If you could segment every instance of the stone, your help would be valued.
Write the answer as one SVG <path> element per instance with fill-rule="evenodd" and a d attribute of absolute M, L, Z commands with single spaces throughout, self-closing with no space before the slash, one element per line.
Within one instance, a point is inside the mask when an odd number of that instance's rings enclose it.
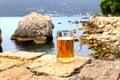
<path fill-rule="evenodd" d="M 67 77 L 73 75 L 75 73 L 77 72 L 75 71 L 80 71 L 78 70 L 82 68 L 81 67 L 88 63 L 89 63 L 90 59 L 91 58 L 79 57 L 75 57 L 75 61 L 70 63 L 60 63 L 56 61 L 56 57 L 53 55 L 43 55 L 43 56 L 37 59 L 31 64 L 27 67 L 30 69 L 32 69 L 30 70 L 38 75 L 43 75 L 52 76 L 63 77 Z"/>
<path fill-rule="evenodd" d="M 30 72 L 31 71 L 25 68 L 19 68 L 15 67 L 11 69 L 9 69 L 0 73 L 0 80 L 30 80 L 29 79 L 30 78 L 34 75 L 32 74 L 34 73 Z M 26 77 L 27 79 L 25 79 Z M 24 78 L 24 79 L 23 79 L 23 78 Z"/>
<path fill-rule="evenodd" d="M 0 53 L 0 57 L 6 57 L 14 59 L 19 59 L 24 60 L 24 59 L 28 60 L 32 60 L 37 58 L 45 54 L 44 52 L 40 53 L 42 52 L 21 52 L 23 51 L 17 52 L 12 51 L 10 52 L 3 52 L 1 55 Z"/>
<path fill-rule="evenodd" d="M 5 58 L 0 57 L 0 72 L 14 67 L 17 66 L 18 66 L 29 63 L 31 61 L 23 61 L 15 59 Z"/>
<path fill-rule="evenodd" d="M 37 76 L 35 75 L 31 78 L 27 80 L 57 80 L 53 77 L 49 76 Z M 23 80 L 25 80 L 24 78 Z"/>
<path fill-rule="evenodd" d="M 120 78 L 120 60 L 110 61 L 100 60 L 96 60 L 94 61 L 90 64 L 87 64 L 81 71 L 78 75 L 79 78 L 91 78 L 91 80 L 119 80 Z"/>
<path fill-rule="evenodd" d="M 52 41 L 52 33 L 54 26 L 50 17 L 48 16 L 44 16 L 36 12 L 32 12 L 32 13 L 25 16 L 20 20 L 17 28 L 14 33 L 11 37 L 12 40 L 21 41 L 32 41 L 37 44 L 42 44 L 46 43 L 50 41 Z"/>
<path fill-rule="evenodd" d="M 54 77 L 48 76 L 37 76 L 28 69 L 24 67 L 16 67 L 9 69 L 0 73 L 0 80 L 55 80 Z"/>
<path fill-rule="evenodd" d="M 120 32 L 119 24 L 120 20 L 120 17 L 104 17 L 100 16 L 100 17 L 91 18 L 91 19 L 87 21 L 87 25 L 84 26 L 84 23 L 83 26 L 84 27 L 88 26 L 87 27 L 86 31 L 87 29 L 87 31 L 84 32 L 81 37 L 81 39 L 83 42 L 83 43 L 88 45 L 90 49 L 94 49 L 98 53 L 104 57 L 105 56 L 108 54 L 113 54 L 110 56 L 114 56 L 113 55 L 117 58 L 120 58 L 120 49 L 119 47 L 120 45 L 116 45 L 116 43 L 120 44 L 120 39 L 119 35 L 120 36 L 119 32 Z M 101 57 L 96 56 L 99 58 Z M 86 28 L 82 28 L 84 29 Z M 94 36 L 94 40 L 93 38 Z M 110 57 L 109 55 L 108 57 Z"/>
<path fill-rule="evenodd" d="M 43 54 L 38 52 L 31 54 L 33 53 L 27 52 L 3 52 L 5 53 L 1 53 L 0 56 L 0 80 L 55 80 L 56 77 L 55 76 L 51 76 L 41 75 L 39 76 L 35 75 L 35 73 L 31 71 L 31 70 L 26 67 L 33 62 L 35 59 L 35 61 L 39 61 L 39 57 Z M 32 56 L 29 56 L 30 55 Z"/>
<path fill-rule="evenodd" d="M 46 38 L 47 37 L 42 36 L 41 37 L 37 37 L 34 41 L 34 43 L 38 44 L 42 44 L 47 43 Z"/>

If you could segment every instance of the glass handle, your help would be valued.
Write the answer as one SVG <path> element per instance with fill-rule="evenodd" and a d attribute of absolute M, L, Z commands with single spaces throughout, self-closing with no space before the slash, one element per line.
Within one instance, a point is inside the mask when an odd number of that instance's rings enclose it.
<path fill-rule="evenodd" d="M 81 38 L 75 35 L 74 38 L 74 40 L 78 40 L 79 44 L 79 47 L 77 51 L 73 53 L 76 55 L 79 53 L 82 47 L 82 43 L 80 39 Z"/>

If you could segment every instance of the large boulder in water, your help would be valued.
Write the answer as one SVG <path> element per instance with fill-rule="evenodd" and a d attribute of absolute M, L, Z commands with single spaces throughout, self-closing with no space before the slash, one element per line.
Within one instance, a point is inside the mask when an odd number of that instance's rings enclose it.
<path fill-rule="evenodd" d="M 47 43 L 47 42 L 52 40 L 52 33 L 54 26 L 50 17 L 48 16 L 44 16 L 36 12 L 32 12 L 32 13 L 26 16 L 21 19 L 16 30 L 12 36 L 11 37 L 12 40 L 21 41 L 32 41 L 38 44 L 40 44 Z"/>

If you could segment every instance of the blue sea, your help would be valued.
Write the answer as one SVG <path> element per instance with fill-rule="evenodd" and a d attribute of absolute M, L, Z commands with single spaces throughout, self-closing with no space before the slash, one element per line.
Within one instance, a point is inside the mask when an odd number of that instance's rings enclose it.
<path fill-rule="evenodd" d="M 16 29 L 19 22 L 22 18 L 23 17 L 0 17 L 0 27 L 2 31 L 2 41 L 3 39 L 2 44 L 2 50 L 3 52 L 10 51 L 21 51 L 36 52 L 46 52 L 47 54 L 51 54 L 56 55 L 56 32 L 59 30 L 67 30 L 65 29 L 69 30 L 78 29 L 80 27 L 82 27 L 82 24 L 72 24 L 67 21 L 73 21 L 71 22 L 77 21 L 81 22 L 79 21 L 89 20 L 87 19 L 83 16 L 79 16 L 81 17 L 51 17 L 54 25 L 53 34 L 53 41 L 49 43 L 40 45 L 32 43 L 28 43 L 26 42 L 24 43 L 16 42 L 12 40 L 10 40 L 10 38 Z M 87 48 L 89 47 L 85 45 L 82 45 L 82 48 L 78 55 L 78 56 L 82 56 L 87 57 L 89 53 L 93 52 L 93 50 Z M 75 52 L 79 46 L 79 44 L 77 43 L 75 43 Z M 77 33 L 80 37 L 84 31 L 82 30 Z M 57 24 L 60 23 L 62 24 Z"/>

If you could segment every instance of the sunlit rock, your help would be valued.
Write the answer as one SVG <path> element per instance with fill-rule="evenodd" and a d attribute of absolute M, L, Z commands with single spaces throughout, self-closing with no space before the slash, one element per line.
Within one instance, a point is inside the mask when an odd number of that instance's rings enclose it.
<path fill-rule="evenodd" d="M 37 44 L 41 44 L 46 43 L 52 40 L 52 33 L 54 26 L 50 17 L 48 16 L 44 16 L 38 13 L 34 12 L 31 12 L 33 13 L 27 15 L 20 20 L 17 28 L 13 35 L 11 37 L 12 40 L 21 41 L 32 41 Z"/>
<path fill-rule="evenodd" d="M 88 47 L 97 51 L 94 56 L 98 55 L 96 56 L 99 58 L 108 57 L 112 55 L 113 57 L 113 55 L 117 58 L 119 57 L 120 59 L 120 17 L 94 17 L 96 18 L 92 18 L 85 23 L 83 24 L 83 28 L 81 29 L 85 29 L 88 31 L 85 31 L 81 37 L 82 41 L 86 44 L 90 46 Z"/>
<path fill-rule="evenodd" d="M 90 64 L 86 65 L 81 71 L 78 76 L 79 76 L 79 79 L 82 80 L 119 80 L 120 78 L 120 73 L 119 75 L 120 71 L 120 67 L 119 69 L 120 65 L 120 61 L 119 60 L 111 61 L 97 60 L 94 61 Z"/>
<path fill-rule="evenodd" d="M 30 68 L 32 72 L 33 71 L 38 75 L 42 74 L 52 76 L 63 77 L 67 78 L 67 77 L 72 75 L 75 74 L 75 71 L 81 69 L 81 67 L 90 62 L 90 58 L 82 57 L 75 57 L 75 61 L 71 63 L 62 63 L 56 62 L 56 57 L 53 55 L 43 55 L 43 56 L 37 59 L 31 64 L 28 66 L 29 70 Z"/>

